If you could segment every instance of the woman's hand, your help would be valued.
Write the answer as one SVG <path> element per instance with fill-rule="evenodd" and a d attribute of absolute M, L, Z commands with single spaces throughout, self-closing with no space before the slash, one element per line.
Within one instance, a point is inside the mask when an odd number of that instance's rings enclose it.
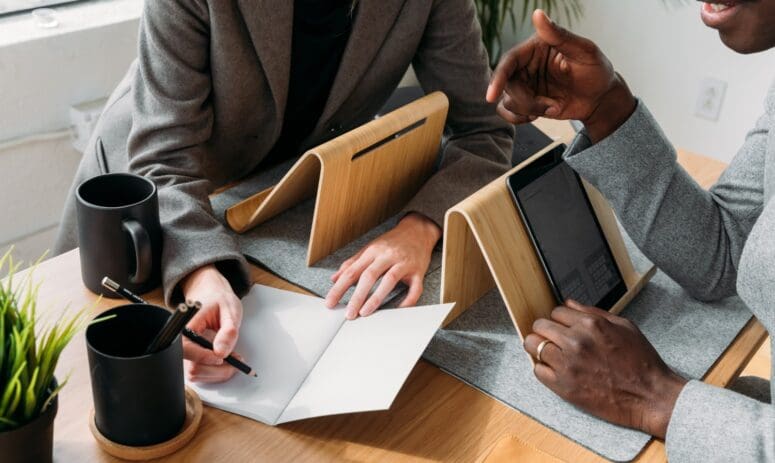
<path fill-rule="evenodd" d="M 334 308 L 351 286 L 358 284 L 347 306 L 346 319 L 355 319 L 358 315 L 366 316 L 376 311 L 386 297 L 400 281 L 409 286 L 409 291 L 400 306 L 405 307 L 414 305 L 422 294 L 424 277 L 430 263 L 433 248 L 441 236 L 441 230 L 435 223 L 420 214 L 409 213 L 393 229 L 374 240 L 353 257 L 344 262 L 332 277 L 333 286 L 326 297 L 326 305 L 330 308 Z M 372 289 L 381 277 L 381 282 L 374 292 L 369 296 Z"/>
<path fill-rule="evenodd" d="M 229 282 L 217 269 L 214 265 L 207 265 L 193 272 L 181 283 L 185 299 L 202 302 L 202 308 L 186 326 L 197 333 L 211 338 L 213 343 L 213 352 L 183 338 L 184 358 L 184 368 L 188 379 L 195 382 L 210 383 L 222 382 L 229 379 L 238 371 L 223 360 L 231 354 L 236 344 L 242 319 L 242 303 L 233 291 Z"/>
<path fill-rule="evenodd" d="M 611 63 L 594 43 L 587 39 L 575 35 L 553 23 L 543 11 L 536 10 L 532 17 L 536 32 L 534 36 L 513 48 L 504 55 L 493 74 L 487 93 L 487 101 L 494 102 L 500 100 L 497 111 L 506 120 L 515 124 L 530 122 L 538 117 L 546 117 L 554 119 L 575 119 L 583 122 L 592 141 L 600 141 L 618 128 L 634 111 L 637 102 L 621 77 L 615 73 Z"/>
<path fill-rule="evenodd" d="M 636 326 L 627 320 L 600 309 L 569 301 L 565 305 L 555 308 L 550 319 L 538 319 L 533 326 L 534 332 L 525 338 L 525 349 L 536 358 L 541 341 L 548 340 L 541 353 L 541 361 L 535 365 L 535 376 L 559 396 L 590 413 L 613 423 L 641 430 L 664 439 L 676 400 L 687 381 L 671 370 Z"/>

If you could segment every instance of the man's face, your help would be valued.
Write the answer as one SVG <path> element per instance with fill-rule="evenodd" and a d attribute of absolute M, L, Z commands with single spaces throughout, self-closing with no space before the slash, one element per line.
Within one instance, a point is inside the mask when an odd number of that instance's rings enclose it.
<path fill-rule="evenodd" d="M 775 47 L 775 0 L 706 0 L 702 5 L 701 19 L 708 26 L 717 30 L 723 43 L 733 50 L 742 53 L 754 53 Z"/>

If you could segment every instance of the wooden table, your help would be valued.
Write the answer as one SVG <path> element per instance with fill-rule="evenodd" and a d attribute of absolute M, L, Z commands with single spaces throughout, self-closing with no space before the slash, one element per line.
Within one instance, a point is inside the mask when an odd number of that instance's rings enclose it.
<path fill-rule="evenodd" d="M 317 462 L 333 461 L 477 461 L 504 436 L 512 434 L 566 461 L 581 462 L 603 461 L 600 457 L 531 419 L 457 380 L 421 360 L 411 374 L 390 411 L 319 418 L 273 427 L 206 407 L 201 427 L 193 442 L 167 460 L 188 462 L 269 461 Z M 77 336 L 63 354 L 58 370 L 59 379 L 73 373 L 60 396 L 60 408 L 55 427 L 55 460 L 61 462 L 117 461 L 101 451 L 89 431 L 87 420 L 92 404 L 84 337 Z M 42 263 L 36 272 L 36 279 L 42 282 L 39 305 L 41 312 L 53 314 L 68 303 L 75 308 L 94 303 L 95 298 L 81 283 L 77 250 Z M 752 319 L 707 375 L 706 382 L 723 386 L 736 376 L 766 337 L 764 328 Z M 683 152 L 680 161 L 705 185 L 712 183 L 725 166 L 721 163 Z M 666 461 L 663 442 L 652 441 L 636 461 Z M 287 289 L 301 290 L 255 267 L 252 271 L 256 282 Z M 95 307 L 95 312 L 117 305 L 121 301 L 103 300 Z M 157 291 L 148 298 L 159 303 L 161 297 Z"/>

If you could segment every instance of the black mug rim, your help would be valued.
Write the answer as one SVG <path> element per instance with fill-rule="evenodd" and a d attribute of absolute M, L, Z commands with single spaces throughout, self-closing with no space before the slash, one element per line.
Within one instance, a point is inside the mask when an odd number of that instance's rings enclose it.
<path fill-rule="evenodd" d="M 157 195 L 157 187 L 154 182 L 142 176 L 130 173 L 108 173 L 98 175 L 90 178 L 79 184 L 75 192 L 77 200 L 81 203 L 93 209 L 111 211 L 121 210 L 133 207 L 144 203 L 150 200 Z M 134 203 L 117 206 L 104 206 L 96 204 L 83 198 L 80 191 L 88 184 L 94 182 L 103 180 L 106 178 L 117 178 L 119 177 L 129 178 L 135 180 L 140 180 L 151 186 L 151 190 L 149 194 Z"/>
<path fill-rule="evenodd" d="M 116 361 L 134 361 L 149 358 L 153 356 L 158 355 L 170 349 L 174 348 L 178 338 L 180 337 L 180 334 L 164 349 L 148 354 L 144 354 L 137 356 L 128 357 L 124 356 L 117 356 L 108 354 L 97 348 L 91 343 L 88 334 L 90 326 L 88 326 L 85 331 L 84 335 L 88 349 L 105 358 Z M 99 314 L 92 319 L 92 322 L 104 316 L 110 312 L 115 310 L 133 307 L 152 308 L 159 309 L 164 311 L 171 315 L 169 311 L 165 308 L 154 304 L 132 303 L 128 303 L 113 307 Z"/>

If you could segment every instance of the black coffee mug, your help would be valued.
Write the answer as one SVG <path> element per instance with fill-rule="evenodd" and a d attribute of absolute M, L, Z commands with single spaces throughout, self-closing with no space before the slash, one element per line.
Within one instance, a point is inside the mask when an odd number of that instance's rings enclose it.
<path fill-rule="evenodd" d="M 185 420 L 185 389 L 183 373 L 183 354 L 181 336 L 177 337 L 170 346 L 156 353 L 145 355 L 145 351 L 170 315 L 168 311 L 160 307 L 144 304 L 131 304 L 114 308 L 96 317 L 116 317 L 91 324 L 87 329 L 86 337 L 95 415 L 95 424 L 100 433 L 111 441 L 128 446 L 146 446 L 168 441 L 180 432 Z"/>
<path fill-rule="evenodd" d="M 114 293 L 103 288 L 101 284 L 104 277 L 109 277 L 133 292 L 142 294 L 159 286 L 161 281 L 160 266 L 162 239 L 159 215 L 157 189 L 153 182 L 143 177 L 126 173 L 115 173 L 96 176 L 84 182 L 76 189 L 78 233 L 83 283 L 93 292 L 109 297 L 117 297 Z"/>

